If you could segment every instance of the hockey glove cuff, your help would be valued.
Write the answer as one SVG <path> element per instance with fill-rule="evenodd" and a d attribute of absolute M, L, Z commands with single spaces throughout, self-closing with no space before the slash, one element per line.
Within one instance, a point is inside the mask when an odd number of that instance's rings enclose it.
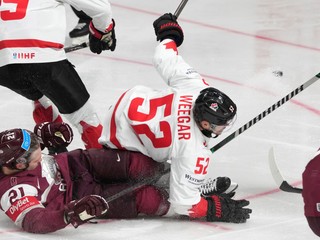
<path fill-rule="evenodd" d="M 153 26 L 157 37 L 157 41 L 161 41 L 165 39 L 170 39 L 174 40 L 178 48 L 181 45 L 184 39 L 184 36 L 182 28 L 180 26 L 177 21 L 177 17 L 173 15 L 170 13 L 166 13 L 153 22 Z"/>

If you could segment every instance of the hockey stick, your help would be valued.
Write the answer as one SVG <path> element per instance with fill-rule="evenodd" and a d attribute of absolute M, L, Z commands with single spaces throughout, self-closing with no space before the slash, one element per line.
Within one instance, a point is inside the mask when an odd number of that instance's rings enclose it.
<path fill-rule="evenodd" d="M 89 46 L 89 42 L 84 42 L 84 43 L 77 45 L 69 47 L 64 48 L 65 52 L 67 53 L 75 51 L 81 49 L 85 48 Z"/>
<path fill-rule="evenodd" d="M 159 174 L 155 177 L 150 177 L 138 182 L 131 186 L 109 197 L 105 198 L 106 202 L 108 202 L 108 203 L 115 200 L 144 186 L 152 184 L 158 181 L 161 177 L 170 172 L 170 167 L 168 168 Z M 85 220 L 90 219 L 88 218 L 93 218 L 96 216 L 89 215 L 85 210 L 79 214 L 80 219 Z M 107 211 L 106 209 L 105 213 Z"/>
<path fill-rule="evenodd" d="M 269 167 L 271 171 L 273 177 L 280 190 L 287 192 L 296 193 L 302 193 L 302 189 L 291 186 L 287 181 L 285 181 L 277 165 L 276 161 L 273 147 L 271 147 L 269 151 Z"/>
<path fill-rule="evenodd" d="M 180 14 L 184 8 L 188 1 L 189 0 L 182 0 L 178 7 L 177 8 L 174 14 L 175 17 L 176 15 L 177 19 L 180 15 Z"/>
<path fill-rule="evenodd" d="M 89 42 L 84 42 L 84 43 L 74 46 L 64 48 L 65 52 L 67 53 L 71 52 L 88 47 L 89 46 Z M 178 18 L 180 14 L 184 8 L 188 1 L 189 0 L 182 0 L 178 7 L 177 8 L 174 14 L 177 18 Z"/>
<path fill-rule="evenodd" d="M 320 79 L 320 73 L 319 73 L 313 77 L 309 80 L 291 92 L 274 104 L 254 118 L 245 124 L 220 142 L 210 149 L 212 153 L 216 151 L 236 137 L 251 127 L 259 121 L 264 118 L 271 113 L 295 96 L 311 85 L 315 82 Z"/>
<path fill-rule="evenodd" d="M 150 177 L 138 182 L 135 184 L 119 192 L 107 198 L 106 199 L 107 202 L 110 202 L 119 198 L 142 187 L 146 185 L 152 184 L 158 181 L 161 177 L 170 172 L 170 167 L 168 168 L 159 174 L 155 177 Z"/>

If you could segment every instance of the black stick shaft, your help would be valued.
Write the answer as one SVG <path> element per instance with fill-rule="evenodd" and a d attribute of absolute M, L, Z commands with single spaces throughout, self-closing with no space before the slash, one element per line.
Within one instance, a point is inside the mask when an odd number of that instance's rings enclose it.
<path fill-rule="evenodd" d="M 79 45 L 68 47 L 64 48 L 65 52 L 67 53 L 75 51 L 81 49 L 85 48 L 89 46 L 89 43 L 85 42 Z"/>
<path fill-rule="evenodd" d="M 146 185 L 154 183 L 159 180 L 162 176 L 170 172 L 170 168 L 167 169 L 155 177 L 148 178 L 138 182 L 135 184 L 113 195 L 107 198 L 106 199 L 107 202 L 110 202 L 119 198 L 140 188 Z"/>
<path fill-rule="evenodd" d="M 177 18 L 178 18 L 180 14 L 184 8 L 188 1 L 189 0 L 182 0 L 178 7 L 177 8 L 174 14 Z"/>
<path fill-rule="evenodd" d="M 213 152 L 217 151 L 219 149 L 227 143 L 229 142 L 261 120 L 281 106 L 295 96 L 301 92 L 315 82 L 320 79 L 320 73 L 319 73 L 313 77 L 309 80 L 294 90 L 274 104 L 254 118 L 245 124 L 220 142 L 210 149 L 212 153 Z"/>

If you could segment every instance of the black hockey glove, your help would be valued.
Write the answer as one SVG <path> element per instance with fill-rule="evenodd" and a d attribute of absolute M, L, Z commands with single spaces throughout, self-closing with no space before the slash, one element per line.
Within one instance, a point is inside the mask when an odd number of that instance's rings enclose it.
<path fill-rule="evenodd" d="M 234 200 L 229 197 L 226 193 L 224 196 L 218 195 L 213 195 L 209 197 L 202 197 L 199 203 L 193 206 L 189 211 L 189 216 L 196 219 L 203 218 L 210 222 L 223 222 L 242 223 L 246 222 L 246 220 L 250 218 L 250 214 L 252 210 L 248 208 L 243 208 L 248 205 L 249 205 L 249 201 L 245 200 Z"/>
<path fill-rule="evenodd" d="M 211 196 L 213 197 L 208 197 L 204 198 L 208 201 L 208 208 L 207 213 L 206 220 L 210 222 L 218 221 L 221 222 L 243 223 L 247 222 L 245 221 L 250 218 L 250 213 L 252 213 L 252 210 L 248 208 L 244 208 L 244 207 L 249 205 L 249 201 L 245 200 L 234 200 L 230 198 L 216 195 Z"/>
<path fill-rule="evenodd" d="M 89 40 L 90 50 L 94 53 L 100 54 L 101 52 L 105 50 L 109 50 L 114 51 L 116 47 L 116 42 L 115 29 L 114 31 L 115 26 L 115 22 L 112 18 L 112 22 L 108 28 L 104 33 L 96 29 L 91 20 L 89 27 L 90 32 L 89 33 Z"/>
<path fill-rule="evenodd" d="M 71 223 L 76 229 L 79 226 L 96 217 L 100 217 L 106 213 L 109 208 L 108 204 L 104 198 L 100 196 L 96 195 L 89 195 L 84 197 L 79 200 L 76 200 L 72 201 L 65 206 L 65 218 L 67 223 Z"/>
<path fill-rule="evenodd" d="M 173 15 L 170 13 L 166 13 L 153 22 L 153 26 L 157 37 L 157 41 L 161 41 L 165 39 L 170 39 L 174 40 L 178 48 L 181 45 L 184 39 L 184 36 L 182 28 L 180 26 L 177 21 L 177 17 Z"/>

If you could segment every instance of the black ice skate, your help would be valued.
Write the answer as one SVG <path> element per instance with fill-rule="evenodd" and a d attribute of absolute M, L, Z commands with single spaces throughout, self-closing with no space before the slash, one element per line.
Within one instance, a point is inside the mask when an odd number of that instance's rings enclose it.
<path fill-rule="evenodd" d="M 73 30 L 69 32 L 69 35 L 72 41 L 72 45 L 79 45 L 83 43 L 88 41 L 89 27 L 90 21 L 82 21 L 80 20 Z"/>
<path fill-rule="evenodd" d="M 230 194 L 234 192 L 237 189 L 238 185 L 237 183 L 232 182 L 230 178 L 226 177 L 218 177 L 214 179 L 210 179 L 199 188 L 199 192 L 200 191 L 202 196 L 205 197 L 211 196 L 215 194 Z"/>

